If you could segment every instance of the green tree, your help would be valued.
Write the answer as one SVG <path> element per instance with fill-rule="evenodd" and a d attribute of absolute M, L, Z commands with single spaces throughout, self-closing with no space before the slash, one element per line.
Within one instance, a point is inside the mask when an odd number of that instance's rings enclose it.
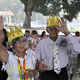
<path fill-rule="evenodd" d="M 60 15 L 59 14 L 59 13 L 61 10 L 62 8 L 64 12 L 63 15 L 64 17 L 68 19 L 68 21 L 72 21 L 73 17 L 74 18 L 76 19 L 78 16 L 79 11 L 80 13 L 80 0 L 20 0 L 24 5 L 25 6 L 24 10 L 26 14 L 26 21 L 25 22 L 27 27 L 28 27 L 32 26 L 30 24 L 32 12 L 33 11 L 42 13 L 42 14 L 47 16 L 47 15 L 55 13 L 54 14 Z M 64 7 L 61 7 L 62 6 Z"/>
<path fill-rule="evenodd" d="M 25 8 L 24 6 L 24 11 L 26 15 L 25 24 L 25 28 L 30 28 L 31 26 L 30 21 L 31 23 L 31 19 L 32 11 L 34 11 L 42 13 L 43 15 L 47 15 L 55 13 L 53 14 L 59 14 L 59 10 L 60 12 L 61 10 L 60 4 L 61 6 L 61 0 L 19 0 L 24 4 Z"/>
<path fill-rule="evenodd" d="M 80 11 L 80 0 L 62 0 L 63 9 L 64 13 L 64 17 L 68 19 L 68 21 L 72 21 L 73 18 L 77 19 L 78 15 L 78 14 Z M 65 15 L 65 13 L 66 13 L 66 14 Z"/>

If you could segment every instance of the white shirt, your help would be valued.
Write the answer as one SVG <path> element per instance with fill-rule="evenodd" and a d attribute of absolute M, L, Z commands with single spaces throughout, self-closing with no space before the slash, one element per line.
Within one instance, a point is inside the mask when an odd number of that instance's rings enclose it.
<path fill-rule="evenodd" d="M 58 36 L 57 40 L 55 41 L 57 44 L 59 55 L 60 64 L 60 68 L 66 67 L 68 63 L 68 54 L 67 54 L 70 50 L 74 51 L 73 52 L 71 53 L 75 54 L 73 53 L 74 52 L 76 52 L 76 54 L 79 54 L 80 52 L 80 46 L 79 42 L 76 41 L 74 37 L 70 34 L 65 37 L 65 38 L 61 36 Z M 35 50 L 38 59 L 40 59 L 38 60 L 44 59 L 43 64 L 46 64 L 48 67 L 47 71 L 48 70 L 53 70 L 53 54 L 54 56 L 53 52 L 53 48 L 54 44 L 53 46 L 54 41 L 52 40 L 48 37 L 48 38 L 41 40 L 37 46 L 36 51 Z"/>
<path fill-rule="evenodd" d="M 20 78 L 18 66 L 18 59 L 19 59 L 22 66 L 24 65 L 22 65 L 25 57 L 26 64 L 26 68 L 29 69 L 34 69 L 35 67 L 36 60 L 35 62 L 36 58 L 37 57 L 32 56 L 34 55 L 34 52 L 30 50 L 28 50 L 27 52 L 27 56 L 26 54 L 24 58 L 19 58 L 15 55 L 13 55 L 13 53 L 8 51 L 9 56 L 8 59 L 7 64 L 5 65 L 8 75 L 8 80 L 20 80 Z M 33 79 L 32 78 L 32 80 L 33 80 Z"/>
<path fill-rule="evenodd" d="M 79 45 L 80 43 L 80 36 L 78 37 L 75 36 L 76 40 L 79 41 Z"/>

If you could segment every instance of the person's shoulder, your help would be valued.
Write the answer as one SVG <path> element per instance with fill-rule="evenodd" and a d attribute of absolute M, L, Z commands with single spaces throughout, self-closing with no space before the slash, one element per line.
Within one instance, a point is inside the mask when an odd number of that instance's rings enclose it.
<path fill-rule="evenodd" d="M 30 49 L 26 50 L 26 54 L 27 53 L 29 52 L 29 53 L 33 52 L 33 50 L 29 48 Z"/>
<path fill-rule="evenodd" d="M 27 57 L 32 57 L 35 53 L 32 49 L 28 49 L 27 51 L 26 49 L 26 53 Z"/>
<path fill-rule="evenodd" d="M 80 37 L 76 37 L 74 38 L 80 40 Z"/>
<path fill-rule="evenodd" d="M 48 36 L 47 38 L 42 39 L 40 42 L 43 42 L 48 40 Z"/>
<path fill-rule="evenodd" d="M 13 52 L 6 50 L 8 53 L 8 54 L 13 55 Z"/>
<path fill-rule="evenodd" d="M 48 42 L 48 38 L 47 38 L 40 40 L 41 41 L 37 44 L 41 45 L 40 44 L 42 45 Z"/>
<path fill-rule="evenodd" d="M 30 36 L 28 37 L 29 41 L 32 37 Z"/>

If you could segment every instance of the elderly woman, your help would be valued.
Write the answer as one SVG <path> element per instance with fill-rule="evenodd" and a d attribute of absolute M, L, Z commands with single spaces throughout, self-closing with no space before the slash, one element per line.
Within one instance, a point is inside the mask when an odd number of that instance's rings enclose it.
<path fill-rule="evenodd" d="M 33 76 L 34 76 L 37 70 L 35 69 L 36 57 L 33 52 L 34 51 L 25 51 L 25 46 L 26 42 L 24 38 L 24 36 L 21 30 L 21 27 L 19 30 L 16 26 L 14 31 L 10 26 L 10 32 L 7 33 L 8 37 L 8 41 L 11 42 L 12 42 L 13 50 L 12 48 L 13 52 L 11 52 L 3 48 L 3 45 L 0 44 L 0 52 L 3 54 L 0 54 L 0 60 L 5 63 L 5 67 L 7 71 L 8 75 L 8 80 L 33 80 Z M 0 27 L 3 27 L 3 21 L 1 17 L 0 16 L 0 21 L 1 19 L 0 24 L 1 24 Z"/>

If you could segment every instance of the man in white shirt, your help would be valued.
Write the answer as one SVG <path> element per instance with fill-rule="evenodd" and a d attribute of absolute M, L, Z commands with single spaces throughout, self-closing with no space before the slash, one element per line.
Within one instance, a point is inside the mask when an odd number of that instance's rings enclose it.
<path fill-rule="evenodd" d="M 75 39 L 70 33 L 67 28 L 66 19 L 65 20 L 62 16 L 61 21 L 57 18 L 59 17 L 55 18 L 54 16 L 54 14 L 52 18 L 49 16 L 49 19 L 47 21 L 47 26 L 46 30 L 49 34 L 49 37 L 45 39 L 41 40 L 37 46 L 36 51 L 35 51 L 37 55 L 38 60 L 43 60 L 42 64 L 44 64 L 48 66 L 49 67 L 45 70 L 41 72 L 41 76 L 40 80 L 68 80 L 68 76 L 67 72 L 66 67 L 68 63 L 68 52 L 72 50 L 73 52 L 71 53 L 76 52 L 76 54 L 80 53 L 80 46 L 79 44 Z M 59 74 L 57 74 L 54 70 L 54 61 L 53 63 L 54 59 L 54 56 L 53 47 L 56 47 L 52 44 L 55 43 L 56 43 L 58 48 L 59 60 L 60 68 L 61 70 Z M 58 34 L 60 31 L 65 34 L 65 37 L 59 36 L 58 35 Z M 43 67 L 45 67 L 40 65 L 40 69 L 42 67 L 42 70 L 43 68 Z"/>

